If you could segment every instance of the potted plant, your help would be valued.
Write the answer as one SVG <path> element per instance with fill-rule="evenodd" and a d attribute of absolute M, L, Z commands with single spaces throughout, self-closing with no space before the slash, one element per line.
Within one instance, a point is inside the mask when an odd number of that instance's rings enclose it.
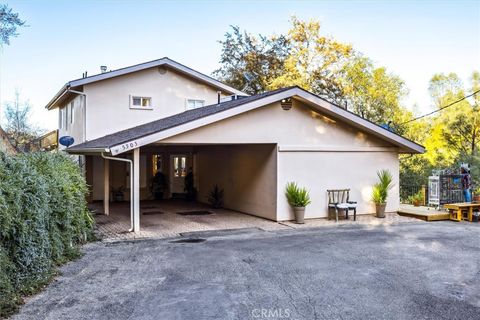
<path fill-rule="evenodd" d="M 168 186 L 167 178 L 166 177 L 162 172 L 158 171 L 157 171 L 155 175 L 152 179 L 152 181 L 150 186 L 150 190 L 152 195 L 154 199 L 163 199 L 164 197 L 164 193 L 166 190 Z"/>
<path fill-rule="evenodd" d="M 113 187 L 111 187 L 111 191 L 113 196 L 113 201 L 117 202 L 121 202 L 124 201 L 124 195 L 125 187 L 123 186 L 121 186 L 117 188 Z"/>
<path fill-rule="evenodd" d="M 185 175 L 184 184 L 184 190 L 186 193 L 186 199 L 190 201 L 192 201 L 196 200 L 197 192 L 197 191 L 194 185 L 194 175 L 192 170 L 190 169 L 186 176 Z"/>
<path fill-rule="evenodd" d="M 304 224 L 305 207 L 311 203 L 309 193 L 305 188 L 301 188 L 294 182 L 290 182 L 286 184 L 285 194 L 288 202 L 293 208 L 295 216 L 296 223 L 300 224 Z"/>
<path fill-rule="evenodd" d="M 478 188 L 474 190 L 473 195 L 472 201 L 475 202 L 480 202 L 480 187 L 478 187 Z"/>
<path fill-rule="evenodd" d="M 372 190 L 372 194 L 371 196 L 372 200 L 375 204 L 376 210 L 376 216 L 379 218 L 385 218 L 386 199 L 387 200 L 389 190 L 394 186 L 393 181 L 393 177 L 389 170 L 382 170 L 377 172 L 377 175 L 380 181 L 374 185 Z"/>
<path fill-rule="evenodd" d="M 420 191 L 414 195 L 411 196 L 409 200 L 415 207 L 419 207 L 422 203 L 423 204 L 424 199 L 422 191 Z"/>
<path fill-rule="evenodd" d="M 224 189 L 221 189 L 217 186 L 219 185 L 215 185 L 209 193 L 208 200 L 208 201 L 212 206 L 214 208 L 222 208 L 223 206 L 224 193 Z"/>

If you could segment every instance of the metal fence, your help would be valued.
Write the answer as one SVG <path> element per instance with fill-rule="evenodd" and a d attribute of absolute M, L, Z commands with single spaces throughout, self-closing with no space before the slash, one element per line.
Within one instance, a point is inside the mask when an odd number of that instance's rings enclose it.
<path fill-rule="evenodd" d="M 429 186 L 430 190 L 429 195 L 429 205 L 440 206 L 448 203 L 463 202 L 462 181 L 461 183 L 462 175 L 449 174 L 451 175 L 445 175 L 429 176 Z"/>
<path fill-rule="evenodd" d="M 412 203 L 410 199 L 413 196 L 419 193 L 423 194 L 423 198 L 422 205 L 426 205 L 428 202 L 428 186 L 426 185 L 420 185 L 404 184 L 400 184 L 400 202 L 406 204 L 410 204 Z"/>

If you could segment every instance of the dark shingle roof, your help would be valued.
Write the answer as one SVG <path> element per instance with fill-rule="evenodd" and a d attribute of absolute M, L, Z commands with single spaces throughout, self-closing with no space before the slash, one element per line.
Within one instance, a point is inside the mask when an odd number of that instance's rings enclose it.
<path fill-rule="evenodd" d="M 221 112 L 276 94 L 294 88 L 293 86 L 246 97 L 242 97 L 236 100 L 228 101 L 191 110 L 141 125 L 98 138 L 93 140 L 78 144 L 67 149 L 69 152 L 73 152 L 88 149 L 103 149 L 108 148 L 155 133 L 159 132 L 199 119 Z"/>

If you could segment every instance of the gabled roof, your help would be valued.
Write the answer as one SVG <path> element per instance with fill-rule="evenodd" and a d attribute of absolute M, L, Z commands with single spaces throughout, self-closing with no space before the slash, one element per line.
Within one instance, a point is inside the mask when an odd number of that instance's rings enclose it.
<path fill-rule="evenodd" d="M 164 139 L 221 120 L 291 97 L 298 99 L 320 112 L 342 121 L 350 125 L 399 147 L 400 152 L 411 153 L 424 153 L 424 147 L 399 135 L 369 121 L 351 112 L 329 102 L 318 96 L 299 87 L 293 86 L 264 93 L 191 110 L 131 128 L 73 146 L 66 150 L 73 154 L 106 152 L 114 155 Z"/>
<path fill-rule="evenodd" d="M 57 103 L 68 91 L 68 89 L 72 89 L 80 87 L 87 84 L 112 78 L 123 75 L 155 67 L 165 66 L 173 69 L 178 72 L 189 76 L 199 81 L 210 85 L 226 93 L 240 95 L 249 95 L 245 93 L 204 74 L 190 68 L 166 57 L 159 59 L 107 72 L 91 76 L 70 81 L 66 83 L 44 108 L 50 109 L 48 110 L 58 107 Z"/>

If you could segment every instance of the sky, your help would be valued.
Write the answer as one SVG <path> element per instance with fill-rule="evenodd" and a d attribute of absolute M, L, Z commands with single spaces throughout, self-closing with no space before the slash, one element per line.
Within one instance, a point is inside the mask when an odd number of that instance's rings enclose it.
<path fill-rule="evenodd" d="M 67 81 L 80 78 L 86 70 L 90 76 L 99 72 L 102 64 L 111 70 L 156 59 L 166 56 L 206 74 L 211 74 L 219 65 L 221 46 L 218 41 L 223 39 L 230 25 L 236 25 L 251 33 L 268 35 L 286 33 L 290 26 L 290 17 L 294 15 L 301 19 L 320 19 L 322 33 L 352 45 L 374 61 L 377 66 L 383 66 L 404 80 L 409 90 L 408 98 L 403 103 L 411 109 L 416 103 L 419 114 L 433 109 L 428 92 L 428 83 L 433 74 L 441 72 L 456 72 L 467 84 L 473 70 L 480 70 L 480 1 L 77 1 L 1 1 L 19 13 L 21 18 L 27 21 L 28 27 L 20 28 L 20 35 L 0 50 L 0 99 L 3 104 L 13 99 L 15 91 L 19 89 L 22 99 L 28 99 L 33 109 L 32 120 L 36 125 L 49 130 L 57 128 L 57 112 L 45 110 L 44 106 Z"/>

